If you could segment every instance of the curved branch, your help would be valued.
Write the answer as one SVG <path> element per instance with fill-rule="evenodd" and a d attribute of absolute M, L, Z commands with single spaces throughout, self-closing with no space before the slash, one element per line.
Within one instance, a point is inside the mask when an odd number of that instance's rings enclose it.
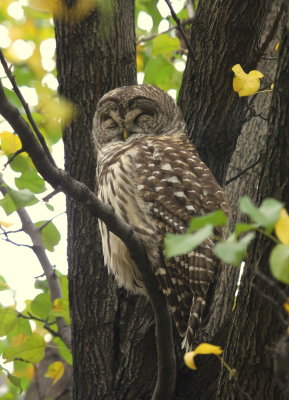
<path fill-rule="evenodd" d="M 92 191 L 84 184 L 74 179 L 66 172 L 53 165 L 27 123 L 21 116 L 17 108 L 11 105 L 6 98 L 1 82 L 0 83 L 0 113 L 10 124 L 18 135 L 21 141 L 23 146 L 31 158 L 35 166 L 45 181 L 58 190 L 60 188 L 64 193 L 85 205 L 93 216 L 101 219 L 107 226 L 109 230 L 117 236 L 124 242 L 141 273 L 145 287 L 153 309 L 156 325 L 156 338 L 158 358 L 158 377 L 152 400 L 172 399 L 175 386 L 176 374 L 176 369 L 174 345 L 170 312 L 164 295 L 159 288 L 155 275 L 149 265 L 148 259 L 143 245 L 139 238 L 133 231 L 130 225 L 121 220 L 114 212 L 113 208 L 110 205 L 102 203 Z"/>

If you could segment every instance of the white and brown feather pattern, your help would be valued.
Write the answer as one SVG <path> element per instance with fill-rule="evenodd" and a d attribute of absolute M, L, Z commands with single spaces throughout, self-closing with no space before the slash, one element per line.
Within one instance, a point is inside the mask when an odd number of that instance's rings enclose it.
<path fill-rule="evenodd" d="M 189 254 L 165 261 L 162 254 L 162 244 L 165 234 L 169 232 L 180 233 L 185 232 L 191 216 L 204 214 L 219 208 L 227 209 L 223 193 L 208 169 L 200 160 L 193 146 L 189 143 L 184 134 L 178 133 L 171 137 L 164 136 L 141 138 L 136 138 L 127 143 L 122 143 L 120 148 L 114 145 L 111 154 L 101 154 L 99 158 L 99 196 L 102 201 L 110 203 L 118 215 L 132 225 L 141 238 L 146 247 L 149 259 L 163 291 L 167 297 L 178 331 L 183 337 L 186 333 L 189 325 L 191 330 L 197 327 L 205 304 L 205 297 L 210 284 L 215 277 L 215 259 L 212 250 L 213 242 L 209 239 Z M 114 273 L 119 283 L 132 292 L 145 293 L 133 261 L 130 257 L 126 247 L 120 240 L 107 230 L 104 224 L 100 221 L 105 262 Z"/>
<path fill-rule="evenodd" d="M 144 244 L 150 264 L 167 299 L 179 333 L 191 345 L 194 336 L 194 332 L 200 323 L 205 307 L 208 290 L 215 277 L 216 262 L 212 249 L 213 243 L 210 238 L 189 254 L 165 260 L 163 256 L 163 240 L 166 232 L 181 233 L 186 231 L 189 220 L 193 217 L 219 209 L 229 212 L 223 192 L 208 169 L 201 161 L 194 147 L 188 140 L 185 133 L 185 125 L 179 110 L 169 95 L 157 88 L 150 85 L 140 85 L 115 89 L 103 96 L 98 105 L 93 128 L 98 160 L 98 196 L 103 202 L 111 204 L 115 211 L 123 220 L 132 225 Z M 130 291 L 146 295 L 140 275 L 123 242 L 107 230 L 106 226 L 100 221 L 104 261 L 119 283 Z"/>

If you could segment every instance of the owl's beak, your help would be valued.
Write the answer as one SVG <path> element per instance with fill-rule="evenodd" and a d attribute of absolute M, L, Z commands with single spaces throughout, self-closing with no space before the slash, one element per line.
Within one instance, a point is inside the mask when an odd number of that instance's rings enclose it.
<path fill-rule="evenodd" d="M 129 134 L 126 128 L 124 130 L 123 136 L 124 140 L 127 140 L 129 136 Z"/>

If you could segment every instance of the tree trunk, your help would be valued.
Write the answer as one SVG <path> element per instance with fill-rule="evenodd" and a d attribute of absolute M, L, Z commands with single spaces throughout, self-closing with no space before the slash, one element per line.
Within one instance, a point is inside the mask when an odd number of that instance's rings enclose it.
<path fill-rule="evenodd" d="M 156 371 L 156 359 L 153 318 L 150 306 L 143 297 L 130 296 L 123 290 L 118 290 L 113 277 L 109 276 L 103 265 L 97 222 L 84 207 L 69 199 L 67 200 L 69 282 L 73 345 L 74 367 L 74 399 L 81 400 L 110 399 L 149 399 L 154 386 Z M 98 99 L 106 92 L 116 87 L 136 83 L 134 17 L 134 0 L 113 0 L 110 8 L 103 10 L 99 7 L 88 16 L 74 24 L 69 21 L 55 20 L 57 48 L 57 65 L 59 85 L 59 92 L 75 104 L 77 108 L 75 119 L 64 131 L 66 168 L 72 176 L 86 183 L 91 189 L 95 189 L 95 170 L 96 162 L 91 140 L 91 131 L 92 121 Z"/>
<path fill-rule="evenodd" d="M 286 335 L 287 326 L 283 324 L 280 317 L 284 300 L 280 296 L 279 291 L 283 286 L 274 280 L 268 270 L 268 257 L 273 243 L 263 237 L 257 237 L 246 258 L 246 266 L 230 332 L 225 355 L 227 362 L 237 370 L 238 385 L 234 385 L 234 381 L 228 376 L 228 372 L 224 368 L 220 379 L 217 399 L 237 399 L 250 398 L 255 400 L 288 399 L 288 381 L 283 383 L 287 390 L 287 394 L 283 393 L 277 385 L 273 373 L 273 362 L 278 342 L 282 336 Z M 266 143 L 266 151 L 258 186 L 257 200 L 259 204 L 265 197 L 274 197 L 284 202 L 285 206 L 289 208 L 289 116 L 288 112 L 289 96 L 289 12 L 283 19 L 283 28 L 275 87 L 273 94 L 269 119 L 269 133 Z M 261 271 L 268 279 L 260 278 L 255 272 Z"/>

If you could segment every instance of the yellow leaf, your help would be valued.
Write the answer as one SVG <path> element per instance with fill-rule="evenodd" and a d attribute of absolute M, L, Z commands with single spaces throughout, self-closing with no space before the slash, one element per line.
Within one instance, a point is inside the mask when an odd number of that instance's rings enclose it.
<path fill-rule="evenodd" d="M 195 370 L 197 369 L 194 359 L 196 355 L 203 354 L 213 354 L 218 355 L 222 354 L 223 350 L 218 346 L 213 345 L 208 343 L 202 343 L 196 347 L 194 351 L 189 352 L 184 355 L 184 361 L 187 366 L 192 369 Z"/>
<path fill-rule="evenodd" d="M 23 368 L 20 370 L 14 370 L 12 374 L 20 378 L 26 378 L 30 381 L 34 378 L 35 374 L 35 369 L 34 365 L 30 364 L 28 364 L 27 367 Z"/>
<path fill-rule="evenodd" d="M 14 224 L 12 223 L 11 223 L 3 221 L 0 220 L 0 226 L 2 226 L 6 228 L 10 227 L 10 226 Z"/>
<path fill-rule="evenodd" d="M 289 302 L 285 302 L 283 305 L 285 311 L 289 314 Z"/>
<path fill-rule="evenodd" d="M 139 43 L 136 47 L 136 58 L 137 70 L 138 72 L 143 71 L 144 67 L 144 58 L 143 60 L 144 47 L 140 44 Z"/>
<path fill-rule="evenodd" d="M 274 48 L 276 52 L 278 52 L 280 47 L 280 41 L 278 41 L 275 46 L 275 48 Z"/>
<path fill-rule="evenodd" d="M 45 71 L 42 66 L 41 55 L 40 50 L 40 46 L 38 45 L 37 44 L 31 56 L 26 61 L 26 62 L 32 69 L 38 77 L 40 79 L 45 75 Z"/>
<path fill-rule="evenodd" d="M 66 125 L 73 117 L 74 109 L 73 105 L 67 100 L 61 97 L 54 95 L 52 97 L 51 92 L 47 87 L 42 86 L 37 89 L 39 102 L 38 111 L 45 116 L 47 124 L 48 124 L 52 127 L 58 127 L 60 123 L 62 127 Z"/>
<path fill-rule="evenodd" d="M 11 346 L 13 347 L 17 347 L 23 344 L 25 341 L 27 337 L 28 336 L 22 333 L 21 333 L 17 335 L 13 337 L 12 336 L 11 342 Z"/>
<path fill-rule="evenodd" d="M 86 16 L 97 6 L 98 0 L 79 0 L 71 7 L 67 7 L 62 0 L 30 0 L 29 2 L 30 6 L 42 11 L 51 13 L 55 17 L 59 19 L 65 19 L 65 21 L 70 23 L 74 23 L 82 19 Z"/>
<path fill-rule="evenodd" d="M 58 361 L 49 365 L 46 373 L 45 376 L 46 377 L 53 379 L 53 384 L 55 384 L 63 375 L 65 367 L 63 362 Z"/>
<path fill-rule="evenodd" d="M 234 72 L 235 76 L 233 79 L 233 87 L 234 91 L 238 93 L 239 97 L 248 96 L 255 94 L 259 90 L 260 86 L 260 79 L 265 76 L 259 71 L 255 70 L 250 71 L 248 74 L 244 72 L 240 64 L 237 64 L 232 67 L 232 71 Z"/>
<path fill-rule="evenodd" d="M 289 216 L 286 210 L 285 208 L 281 209 L 279 218 L 276 223 L 275 226 L 275 233 L 280 242 L 285 245 L 289 245 Z"/>
<path fill-rule="evenodd" d="M 62 299 L 60 298 L 58 298 L 54 300 L 53 303 L 53 311 L 62 311 L 63 309 L 62 303 Z"/>
<path fill-rule="evenodd" d="M 4 131 L 0 133 L 1 146 L 2 152 L 6 155 L 12 154 L 21 149 L 22 146 L 19 138 L 17 135 L 7 131 Z"/>

